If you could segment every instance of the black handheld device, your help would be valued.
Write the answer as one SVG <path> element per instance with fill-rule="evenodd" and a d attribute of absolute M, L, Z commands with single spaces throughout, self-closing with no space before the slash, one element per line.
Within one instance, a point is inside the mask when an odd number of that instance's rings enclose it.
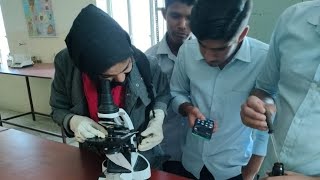
<path fill-rule="evenodd" d="M 206 140 L 210 140 L 213 132 L 214 125 L 214 121 L 209 119 L 204 120 L 196 119 L 195 123 L 192 129 L 192 133 L 195 135 L 199 136 L 205 139 Z"/>

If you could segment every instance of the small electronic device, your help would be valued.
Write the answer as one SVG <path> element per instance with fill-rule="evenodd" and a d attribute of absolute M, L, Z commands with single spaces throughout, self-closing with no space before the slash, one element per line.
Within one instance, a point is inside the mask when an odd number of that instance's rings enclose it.
<path fill-rule="evenodd" d="M 192 129 L 192 133 L 195 135 L 199 136 L 205 139 L 206 140 L 210 140 L 213 132 L 214 125 L 214 121 L 209 119 L 204 120 L 196 119 L 195 123 Z"/>

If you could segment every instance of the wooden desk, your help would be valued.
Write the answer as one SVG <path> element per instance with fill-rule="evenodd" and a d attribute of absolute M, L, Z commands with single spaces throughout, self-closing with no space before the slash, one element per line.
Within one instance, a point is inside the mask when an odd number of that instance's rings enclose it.
<path fill-rule="evenodd" d="M 62 131 L 62 135 L 38 129 L 36 129 L 24 126 L 15 123 L 9 122 L 7 121 L 11 119 L 12 119 L 31 114 L 34 121 L 36 120 L 35 117 L 36 114 L 51 117 L 47 114 L 36 112 L 34 109 L 31 91 L 29 79 L 29 77 L 38 78 L 49 79 L 53 79 L 54 75 L 54 67 L 53 63 L 42 63 L 40 64 L 35 64 L 32 66 L 21 68 L 11 68 L 6 65 L 2 64 L 0 66 L 0 74 L 5 74 L 10 75 L 21 76 L 25 77 L 30 108 L 31 111 L 29 112 L 6 118 L 2 119 L 0 115 L 0 126 L 2 126 L 2 123 L 10 124 L 11 125 L 16 126 L 43 133 L 62 138 L 64 143 L 66 142 L 66 137 L 63 130 Z"/>
<path fill-rule="evenodd" d="M 3 64 L 0 65 L 0 74 L 4 74 L 21 76 L 28 77 L 34 77 L 38 78 L 51 79 L 54 77 L 54 67 L 53 63 L 41 63 L 39 64 L 35 64 L 32 66 L 21 68 L 11 68 Z"/>
<path fill-rule="evenodd" d="M 11 129 L 0 132 L 0 142 L 1 146 L 0 151 L 0 179 L 7 180 L 50 180 L 97 180 L 101 172 L 101 163 L 103 159 L 92 153 L 85 151 L 81 151 L 77 148 L 64 144 L 43 139 L 26 133 Z M 186 179 L 167 173 L 161 171 L 153 170 L 151 180 L 186 180 Z"/>

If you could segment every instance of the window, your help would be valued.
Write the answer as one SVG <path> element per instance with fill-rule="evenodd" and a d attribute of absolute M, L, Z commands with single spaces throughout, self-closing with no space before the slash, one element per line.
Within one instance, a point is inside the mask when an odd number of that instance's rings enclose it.
<path fill-rule="evenodd" d="M 2 15 L 1 6 L 0 8 L 0 63 L 6 64 L 7 62 L 7 57 L 9 53 L 9 49 L 7 40 L 6 35 L 3 19 Z"/>
<path fill-rule="evenodd" d="M 123 29 L 127 31 L 131 38 L 133 44 L 138 48 L 143 51 L 147 50 L 150 47 L 158 42 L 163 36 L 166 31 L 166 24 L 162 16 L 161 12 L 161 8 L 164 7 L 164 0 L 139 0 L 137 4 L 137 0 L 96 0 L 96 5 L 100 8 L 106 12 L 112 17 L 121 25 Z"/>

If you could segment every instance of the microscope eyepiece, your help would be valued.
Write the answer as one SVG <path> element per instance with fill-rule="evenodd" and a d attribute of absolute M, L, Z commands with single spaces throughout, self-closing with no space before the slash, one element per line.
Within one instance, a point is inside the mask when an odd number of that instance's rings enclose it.
<path fill-rule="evenodd" d="M 100 100 L 99 106 L 99 110 L 98 108 L 99 113 L 104 114 L 109 114 L 116 113 L 120 110 L 119 109 L 114 103 L 113 98 L 111 94 L 111 84 L 110 80 L 102 78 L 100 80 L 100 95 L 99 102 Z"/>

